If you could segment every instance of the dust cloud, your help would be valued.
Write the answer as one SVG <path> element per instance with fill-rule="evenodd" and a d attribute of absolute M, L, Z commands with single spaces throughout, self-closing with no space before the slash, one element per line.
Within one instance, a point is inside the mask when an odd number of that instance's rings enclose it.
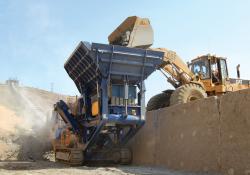
<path fill-rule="evenodd" d="M 58 100 L 65 97 L 52 93 L 45 91 L 32 88 L 23 87 L 19 87 L 14 85 L 0 85 L 0 153 L 0 160 L 20 160 L 31 161 L 40 160 L 48 158 L 49 153 L 52 149 L 50 138 L 51 118 L 53 104 Z"/>

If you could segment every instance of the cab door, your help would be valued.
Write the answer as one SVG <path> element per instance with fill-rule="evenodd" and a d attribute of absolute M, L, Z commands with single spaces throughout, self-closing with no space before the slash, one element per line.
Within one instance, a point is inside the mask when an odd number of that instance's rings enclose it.
<path fill-rule="evenodd" d="M 228 73 L 227 64 L 225 59 L 220 59 L 219 62 L 220 76 L 221 82 L 224 86 L 225 85 L 227 80 L 228 80 Z"/>

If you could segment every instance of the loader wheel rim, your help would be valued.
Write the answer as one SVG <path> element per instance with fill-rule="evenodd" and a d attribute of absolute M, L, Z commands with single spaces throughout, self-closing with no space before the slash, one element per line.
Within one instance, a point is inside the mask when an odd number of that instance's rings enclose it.
<path fill-rule="evenodd" d="M 188 101 L 194 101 L 200 98 L 194 96 L 190 96 L 188 99 Z"/>
<path fill-rule="evenodd" d="M 188 101 L 186 102 L 193 101 L 203 98 L 202 94 L 196 93 L 192 93 L 187 99 Z"/>

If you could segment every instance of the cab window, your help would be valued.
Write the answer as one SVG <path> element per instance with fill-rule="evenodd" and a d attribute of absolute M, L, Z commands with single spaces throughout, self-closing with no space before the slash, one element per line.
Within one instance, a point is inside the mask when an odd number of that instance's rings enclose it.
<path fill-rule="evenodd" d="M 201 61 L 197 61 L 192 64 L 192 70 L 195 75 L 200 75 L 201 77 L 201 79 L 206 79 L 210 78 L 210 73 L 209 64 L 208 60 L 202 61 L 204 60 L 199 60 Z"/>

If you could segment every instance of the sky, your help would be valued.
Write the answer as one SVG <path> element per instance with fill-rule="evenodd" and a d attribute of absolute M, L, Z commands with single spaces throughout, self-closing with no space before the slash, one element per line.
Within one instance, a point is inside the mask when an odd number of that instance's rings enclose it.
<path fill-rule="evenodd" d="M 246 0 L 191 0 L 187 1 L 181 0 L 128 0 L 124 1 L 118 0 L 52 0 L 24 0 L 20 1 L 14 0 L 0 0 L 0 82 L 4 82 L 7 78 L 15 78 L 19 79 L 22 85 L 34 87 L 47 90 L 51 90 L 51 82 L 55 92 L 72 95 L 79 94 L 73 82 L 68 76 L 63 66 L 65 61 L 80 41 L 96 42 L 101 43 L 108 43 L 107 37 L 126 17 L 135 15 L 149 18 L 154 30 L 154 43 L 152 47 L 164 47 L 173 50 L 186 62 L 198 56 L 209 53 L 228 58 L 229 73 L 231 77 L 236 77 L 236 65 L 241 63 L 241 77 L 250 80 L 250 1 Z M 146 81 L 146 100 L 158 93 L 171 87 L 161 72 L 155 71 Z"/>

